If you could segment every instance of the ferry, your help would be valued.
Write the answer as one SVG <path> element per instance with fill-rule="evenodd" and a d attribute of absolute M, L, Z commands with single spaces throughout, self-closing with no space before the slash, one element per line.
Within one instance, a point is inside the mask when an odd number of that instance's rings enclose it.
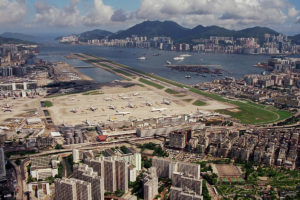
<path fill-rule="evenodd" d="M 139 60 L 146 60 L 146 57 L 144 56 L 137 58 Z"/>
<path fill-rule="evenodd" d="M 175 57 L 172 59 L 177 60 L 184 60 L 186 58 L 179 56 L 181 57 Z"/>
<path fill-rule="evenodd" d="M 192 55 L 188 54 L 184 54 L 180 55 L 180 57 L 190 57 Z"/>

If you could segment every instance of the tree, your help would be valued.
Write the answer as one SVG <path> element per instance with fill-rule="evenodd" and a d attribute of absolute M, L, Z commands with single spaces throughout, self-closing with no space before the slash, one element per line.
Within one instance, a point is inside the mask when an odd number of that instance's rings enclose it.
<path fill-rule="evenodd" d="M 14 162 L 18 165 L 22 164 L 21 163 L 21 160 L 19 159 L 18 159 Z"/>
<path fill-rule="evenodd" d="M 125 191 L 121 190 L 117 190 L 117 192 L 116 190 L 114 194 L 116 195 L 114 196 L 121 197 L 124 195 Z"/>
<path fill-rule="evenodd" d="M 123 153 L 127 154 L 131 152 L 130 151 L 126 146 L 121 146 L 120 149 Z"/>
<path fill-rule="evenodd" d="M 149 168 L 152 166 L 152 159 L 150 158 L 144 157 L 143 162 L 142 162 L 144 167 L 148 169 Z"/>
<path fill-rule="evenodd" d="M 211 198 L 209 194 L 209 192 L 206 185 L 206 181 L 204 180 L 203 179 L 202 185 L 202 189 L 203 199 L 206 200 L 211 200 Z"/>
<path fill-rule="evenodd" d="M 60 144 L 56 144 L 55 149 L 63 149 L 62 145 Z"/>

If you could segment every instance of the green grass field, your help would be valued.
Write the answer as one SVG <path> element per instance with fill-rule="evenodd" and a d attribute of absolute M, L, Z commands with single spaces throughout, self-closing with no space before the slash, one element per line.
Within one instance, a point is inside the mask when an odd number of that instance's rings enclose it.
<path fill-rule="evenodd" d="M 44 107 L 52 107 L 53 105 L 54 104 L 50 101 L 44 101 Z"/>
<path fill-rule="evenodd" d="M 177 95 L 181 93 L 179 92 L 178 92 L 169 88 L 168 88 L 164 91 L 166 92 L 173 95 Z"/>
<path fill-rule="evenodd" d="M 113 69 L 113 71 L 114 71 L 121 74 L 132 78 L 135 77 L 135 76 L 125 71 L 118 69 Z"/>
<path fill-rule="evenodd" d="M 162 89 L 165 87 L 158 84 L 148 80 L 141 78 L 140 77 L 139 81 L 145 84 L 149 85 L 158 89 Z"/>
<path fill-rule="evenodd" d="M 271 123 L 282 120 L 288 118 L 293 115 L 289 111 L 279 110 L 273 107 L 267 107 L 263 105 L 253 103 L 249 102 L 235 101 L 226 99 L 219 95 L 209 93 L 201 91 L 195 88 L 190 88 L 190 91 L 207 97 L 215 100 L 231 104 L 236 106 L 239 110 L 239 112 L 232 112 L 228 110 L 217 110 L 219 113 L 228 115 L 239 120 L 243 123 L 248 124 L 262 124 Z"/>
<path fill-rule="evenodd" d="M 202 106 L 206 105 L 206 103 L 202 101 L 198 100 L 196 100 L 193 104 L 193 105 L 198 106 Z"/>
<path fill-rule="evenodd" d="M 186 102 L 190 102 L 194 99 L 184 99 L 182 100 Z"/>
<path fill-rule="evenodd" d="M 97 95 L 104 94 L 102 92 L 95 90 L 91 91 L 90 91 L 83 93 L 81 94 L 83 95 Z"/>

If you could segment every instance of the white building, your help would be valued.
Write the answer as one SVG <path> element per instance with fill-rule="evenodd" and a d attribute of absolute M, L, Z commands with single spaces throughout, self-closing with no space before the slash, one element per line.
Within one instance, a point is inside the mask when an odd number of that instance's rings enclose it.
<path fill-rule="evenodd" d="M 41 169 L 31 170 L 30 173 L 32 177 L 37 179 L 37 180 L 41 179 L 44 180 L 48 177 L 56 177 L 54 176 L 58 174 L 58 169 L 47 168 Z"/>

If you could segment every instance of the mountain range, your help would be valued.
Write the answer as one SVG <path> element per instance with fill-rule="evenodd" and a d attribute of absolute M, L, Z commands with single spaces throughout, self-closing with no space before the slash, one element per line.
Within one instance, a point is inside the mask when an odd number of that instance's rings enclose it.
<path fill-rule="evenodd" d="M 37 38 L 34 36 L 21 33 L 5 32 L 6 33 L 2 33 L 0 36 L 6 38 L 12 38 L 26 41 L 30 41 L 34 42 Z"/>
<path fill-rule="evenodd" d="M 297 34 L 297 35 L 289 37 L 292 41 L 298 45 L 300 45 L 300 34 Z"/>
<path fill-rule="evenodd" d="M 186 28 L 172 21 L 146 21 L 135 25 L 126 30 L 120 31 L 114 33 L 107 31 L 98 29 L 91 31 L 86 32 L 79 34 L 80 41 L 86 41 L 92 39 L 101 39 L 105 37 L 112 39 L 122 39 L 133 35 L 142 36 L 146 36 L 149 38 L 156 36 L 163 36 L 170 37 L 177 42 L 192 42 L 193 39 L 205 38 L 209 38 L 211 36 L 228 37 L 232 37 L 236 38 L 241 37 L 253 37 L 263 39 L 266 33 L 278 35 L 279 33 L 269 28 L 265 27 L 256 27 L 239 30 L 232 30 L 217 26 L 207 26 L 207 27 L 200 25 L 193 28 Z"/>
<path fill-rule="evenodd" d="M 33 42 L 31 42 L 19 39 L 13 38 L 9 38 L 0 36 L 0 45 L 3 44 L 7 43 L 12 44 L 21 44 L 19 43 L 24 44 L 33 44 Z"/>
<path fill-rule="evenodd" d="M 101 39 L 105 38 L 116 39 L 123 39 L 127 37 L 131 37 L 133 35 L 142 36 L 146 36 L 149 38 L 156 36 L 163 36 L 170 37 L 176 42 L 184 42 L 191 43 L 195 39 L 204 38 L 208 38 L 211 36 L 228 37 L 232 37 L 236 38 L 241 37 L 252 37 L 259 38 L 261 42 L 266 33 L 278 35 L 279 33 L 269 28 L 265 27 L 256 27 L 248 28 L 236 31 L 217 26 L 206 26 L 199 25 L 193 28 L 186 28 L 172 21 L 145 21 L 131 27 L 126 30 L 119 31 L 115 33 L 109 31 L 98 29 L 81 33 L 77 35 L 80 41 L 85 42 L 92 39 Z M 33 36 L 20 33 L 15 33 L 7 32 L 0 35 L 0 37 L 5 38 L 24 40 L 25 41 L 39 42 L 42 40 L 37 36 Z M 300 34 L 289 37 L 293 42 L 300 45 Z M 61 39 L 61 37 L 58 37 L 57 40 Z M 4 39 L 0 40 L 4 42 Z"/>

